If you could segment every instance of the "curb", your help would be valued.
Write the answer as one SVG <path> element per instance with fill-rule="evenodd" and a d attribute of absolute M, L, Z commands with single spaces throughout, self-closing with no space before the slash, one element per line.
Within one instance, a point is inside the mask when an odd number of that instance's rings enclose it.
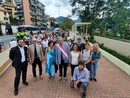
<path fill-rule="evenodd" d="M 0 76 L 8 69 L 11 64 L 11 60 L 9 58 L 0 68 Z"/>

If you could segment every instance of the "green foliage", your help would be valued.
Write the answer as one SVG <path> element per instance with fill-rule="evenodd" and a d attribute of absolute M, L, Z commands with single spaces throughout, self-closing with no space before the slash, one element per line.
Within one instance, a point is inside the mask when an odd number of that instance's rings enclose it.
<path fill-rule="evenodd" d="M 121 60 L 130 65 L 130 57 L 127 57 L 118 53 L 114 50 L 108 49 L 106 46 L 105 48 L 103 44 L 99 44 L 100 48 L 101 48 L 114 56 Z"/>
<path fill-rule="evenodd" d="M 106 36 L 108 35 L 113 37 L 117 37 L 125 39 L 130 39 L 130 10 L 129 6 L 130 4 L 130 0 L 70 0 L 71 5 L 73 8 L 72 13 L 78 15 L 82 22 L 90 22 L 92 23 L 91 27 L 89 31 L 89 33 L 92 33 L 94 30 L 99 29 L 100 33 L 99 35 L 102 36 Z"/>
<path fill-rule="evenodd" d="M 71 30 L 71 28 L 74 22 L 73 21 L 73 20 L 67 17 L 66 17 L 62 23 L 61 24 L 61 28 L 64 30 L 68 29 Z"/>
<path fill-rule="evenodd" d="M 14 18 L 11 16 L 9 16 L 10 22 L 12 25 L 18 25 L 19 22 Z"/>
<path fill-rule="evenodd" d="M 94 40 L 94 35 L 90 35 L 90 39 L 88 40 L 92 43 L 93 43 L 97 42 Z"/>

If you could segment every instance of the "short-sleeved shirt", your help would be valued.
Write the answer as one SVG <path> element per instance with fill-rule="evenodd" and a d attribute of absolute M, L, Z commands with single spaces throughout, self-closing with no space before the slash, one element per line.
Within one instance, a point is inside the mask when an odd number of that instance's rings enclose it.
<path fill-rule="evenodd" d="M 96 53 L 98 52 L 93 52 L 92 55 L 92 61 L 97 60 L 95 59 L 100 59 L 101 55 L 101 52 Z"/>
<path fill-rule="evenodd" d="M 71 63 L 73 65 L 78 65 L 79 56 L 79 52 L 75 52 L 71 51 L 72 60 Z"/>

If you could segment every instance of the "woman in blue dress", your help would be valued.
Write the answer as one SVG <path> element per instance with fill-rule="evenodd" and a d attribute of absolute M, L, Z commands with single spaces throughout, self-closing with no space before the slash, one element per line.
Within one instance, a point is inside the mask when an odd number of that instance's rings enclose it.
<path fill-rule="evenodd" d="M 46 54 L 45 52 L 46 60 L 46 73 L 48 73 L 50 79 L 54 79 L 55 73 L 55 58 L 54 45 L 53 41 L 50 41 L 48 44 L 49 47 L 46 49 Z"/>

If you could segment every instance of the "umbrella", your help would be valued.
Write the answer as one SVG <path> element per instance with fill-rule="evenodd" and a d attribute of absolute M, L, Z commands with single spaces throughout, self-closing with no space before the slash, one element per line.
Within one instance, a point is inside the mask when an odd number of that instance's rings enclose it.
<path fill-rule="evenodd" d="M 58 31 L 62 29 L 61 28 L 55 28 L 54 31 Z"/>

